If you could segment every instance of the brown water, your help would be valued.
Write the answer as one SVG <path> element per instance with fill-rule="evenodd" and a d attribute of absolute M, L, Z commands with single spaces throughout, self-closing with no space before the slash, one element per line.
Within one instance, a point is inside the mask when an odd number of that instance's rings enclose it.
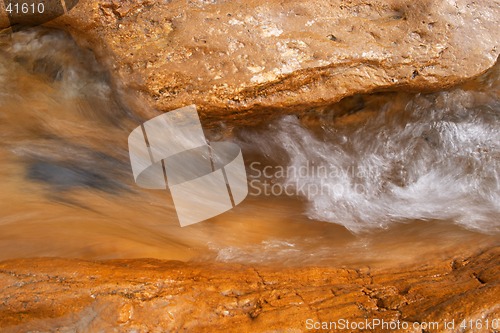
<path fill-rule="evenodd" d="M 127 136 L 133 128 L 160 113 L 147 107 L 146 103 L 129 91 L 124 92 L 114 83 L 107 69 L 99 64 L 90 51 L 82 49 L 64 32 L 40 29 L 0 35 L 0 159 L 0 259 L 42 256 L 73 257 L 94 259 L 145 257 L 185 260 L 214 260 L 232 262 L 297 265 L 316 264 L 393 263 L 447 255 L 500 243 L 499 231 L 500 95 L 499 65 L 474 81 L 450 91 L 424 95 L 388 93 L 350 98 L 334 106 L 313 110 L 306 115 L 275 117 L 253 127 L 227 129 L 220 134 L 206 133 L 213 140 L 231 140 L 242 147 L 251 186 L 249 197 L 234 209 L 212 219 L 184 228 L 180 227 L 168 192 L 143 190 L 134 184 L 128 159 Z M 264 195 L 265 186 L 288 190 L 293 195 Z"/>

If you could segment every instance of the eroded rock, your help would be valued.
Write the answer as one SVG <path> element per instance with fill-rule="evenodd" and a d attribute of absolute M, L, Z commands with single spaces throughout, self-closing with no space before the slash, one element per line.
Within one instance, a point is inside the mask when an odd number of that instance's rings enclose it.
<path fill-rule="evenodd" d="M 153 332 L 178 331 L 201 332 L 266 332 L 286 329 L 291 332 L 305 331 L 307 323 L 347 320 L 354 322 L 376 319 L 409 323 L 410 330 L 389 330 L 397 332 L 422 332 L 418 323 L 439 322 L 439 329 L 425 329 L 426 332 L 444 332 L 444 321 L 455 321 L 456 329 L 463 320 L 481 320 L 484 327 L 460 330 L 466 332 L 490 332 L 483 324 L 499 318 L 498 296 L 500 292 L 500 247 L 494 247 L 483 252 L 409 267 L 375 268 L 364 267 L 355 269 L 330 267 L 273 268 L 232 264 L 203 264 L 141 259 L 92 262 L 79 260 L 45 258 L 9 260 L 0 263 L 0 325 L 2 332 L 37 331 L 48 331 L 56 328 L 74 331 L 80 328 L 89 331 L 126 331 Z M 373 332 L 388 332 L 378 326 Z M 349 332 L 362 331 L 354 329 Z"/>
<path fill-rule="evenodd" d="M 500 7 L 495 1 L 372 1 L 265 1 L 150 1 L 83 1 L 68 13 L 50 24 L 68 30 L 98 52 L 109 64 L 127 86 L 142 91 L 155 108 L 166 110 L 194 103 L 198 104 L 206 116 L 256 120 L 262 110 L 303 110 L 314 106 L 331 104 L 351 94 L 384 89 L 431 90 L 451 86 L 483 72 L 494 64 L 500 51 Z"/>

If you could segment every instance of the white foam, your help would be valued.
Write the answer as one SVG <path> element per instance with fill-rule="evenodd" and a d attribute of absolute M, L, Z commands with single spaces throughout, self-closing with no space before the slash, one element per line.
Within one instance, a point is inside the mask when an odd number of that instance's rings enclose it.
<path fill-rule="evenodd" d="M 404 110 L 390 111 L 391 105 L 355 130 L 324 124 L 321 135 L 315 135 L 294 116 L 286 116 L 270 126 L 267 132 L 251 136 L 252 145 L 264 155 L 279 156 L 279 151 L 283 152 L 288 169 L 310 168 L 311 163 L 332 171 L 328 177 L 311 174 L 307 175 L 288 172 L 286 178 L 279 180 L 287 187 L 321 189 L 312 194 L 296 191 L 308 201 L 307 215 L 312 219 L 339 224 L 356 233 L 375 228 L 386 228 L 393 223 L 414 220 L 451 220 L 467 228 L 487 232 L 499 231 L 500 195 L 499 169 L 500 161 L 499 103 L 495 101 L 492 105 L 474 105 L 474 92 L 456 90 L 432 95 L 415 97 Z"/>

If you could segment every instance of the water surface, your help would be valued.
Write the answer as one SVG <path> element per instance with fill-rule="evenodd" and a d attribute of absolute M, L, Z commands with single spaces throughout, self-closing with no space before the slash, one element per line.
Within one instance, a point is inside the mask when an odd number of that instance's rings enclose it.
<path fill-rule="evenodd" d="M 223 123 L 223 132 L 206 132 L 211 140 L 231 140 L 242 147 L 250 183 L 250 196 L 235 209 L 207 221 L 184 228 L 180 228 L 169 192 L 143 190 L 134 184 L 128 159 L 127 138 L 131 130 L 146 120 L 160 114 L 133 92 L 124 90 L 90 51 L 79 47 L 67 33 L 39 28 L 0 36 L 0 182 L 0 259 L 41 256 L 74 257 L 92 259 L 148 257 L 182 260 L 212 260 L 232 262 L 296 265 L 321 264 L 350 265 L 403 262 L 446 256 L 499 243 L 500 88 L 499 65 L 477 79 L 451 90 L 431 94 L 387 93 L 351 97 L 336 105 L 311 110 L 306 114 L 270 117 L 256 125 L 235 128 Z"/>

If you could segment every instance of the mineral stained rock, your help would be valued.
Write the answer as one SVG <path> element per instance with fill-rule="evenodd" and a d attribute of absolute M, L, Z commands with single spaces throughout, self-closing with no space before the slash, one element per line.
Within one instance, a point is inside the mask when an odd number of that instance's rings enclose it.
<path fill-rule="evenodd" d="M 163 111 L 193 103 L 199 104 L 206 117 L 223 120 L 240 119 L 253 122 L 266 110 L 299 110 L 332 104 L 349 95 L 387 89 L 430 90 L 451 86 L 483 72 L 494 64 L 499 54 L 500 6 L 498 1 L 437 0 L 433 1 L 279 1 L 271 0 L 227 1 L 205 0 L 140 1 L 82 0 L 69 12 L 48 24 L 69 31 L 80 43 L 93 49 L 101 62 L 105 62 L 125 86 L 143 93 L 152 106 Z M 318 322 L 338 322 L 342 319 L 358 323 L 375 319 L 407 323 L 409 329 L 389 330 L 394 332 L 444 332 L 444 321 L 455 323 L 455 331 L 489 332 L 486 322 L 497 323 L 500 316 L 500 247 L 493 247 L 482 252 L 405 267 L 380 268 L 360 267 L 313 267 L 291 268 L 212 263 L 186 263 L 148 259 L 101 261 L 46 258 L 0 261 L 0 331 L 5 332 L 41 331 L 132 332 L 186 331 L 191 332 L 263 332 L 276 331 L 301 332 Z M 9 25 L 0 12 L 0 28 Z M 463 320 L 467 320 L 465 330 L 458 327 Z M 373 332 L 389 331 L 378 326 Z M 436 321 L 437 327 L 422 327 Z"/>
<path fill-rule="evenodd" d="M 365 332 L 494 332 L 490 325 L 499 325 L 500 307 L 497 299 L 500 294 L 500 247 L 494 247 L 485 251 L 454 259 L 433 261 L 412 267 L 378 268 L 360 267 L 356 269 L 318 267 L 312 268 L 271 268 L 230 264 L 203 264 L 147 259 L 120 260 L 96 262 L 77 260 L 43 258 L 35 259 L 22 259 L 0 262 L 0 327 L 2 332 L 53 331 L 58 328 L 60 332 L 256 332 L 302 332 L 323 322 L 341 322 L 346 320 L 357 323 L 378 319 L 387 323 L 399 321 L 400 329 L 389 329 L 378 326 Z M 445 322 L 455 324 L 455 330 L 444 329 Z M 360 329 L 348 329 L 344 332 L 360 332 Z M 465 327 L 458 327 L 466 319 Z"/>
<path fill-rule="evenodd" d="M 311 107 L 331 104 L 350 94 L 384 89 L 431 90 L 453 85 L 483 72 L 494 64 L 500 52 L 500 3 L 496 1 L 441 0 L 429 1 L 342 1 L 338 0 L 290 1 L 260 0 L 238 1 L 175 0 L 169 1 L 141 0 L 104 0 L 98 1 L 82 0 L 67 14 L 49 23 L 69 31 L 105 59 L 126 85 L 142 92 L 155 108 L 163 111 L 194 103 L 200 106 L 205 115 L 251 120 L 250 114 L 259 117 L 261 110 L 304 110 Z"/>

